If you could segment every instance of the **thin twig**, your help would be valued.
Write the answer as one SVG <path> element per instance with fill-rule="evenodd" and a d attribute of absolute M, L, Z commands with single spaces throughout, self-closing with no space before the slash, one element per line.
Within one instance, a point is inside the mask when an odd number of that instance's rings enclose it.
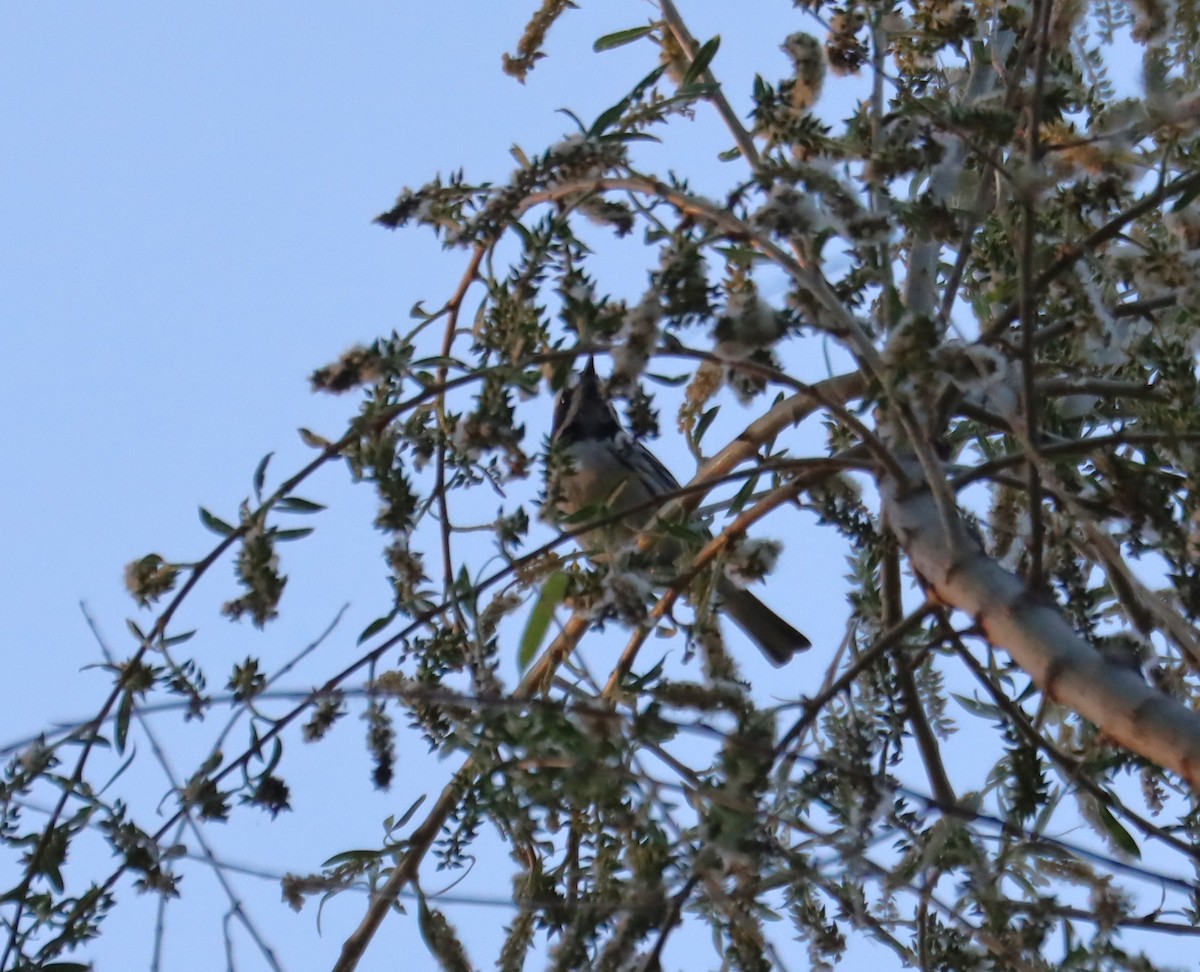
<path fill-rule="evenodd" d="M 657 622 L 669 614 L 679 596 L 687 587 L 693 578 L 757 521 L 782 504 L 791 500 L 809 481 L 804 477 L 796 477 L 777 487 L 756 503 L 745 510 L 726 528 L 702 547 L 684 573 L 674 579 L 656 605 L 636 627 L 610 676 L 603 692 L 603 697 L 613 699 L 632 667 L 638 652 Z"/>
<path fill-rule="evenodd" d="M 943 803 L 953 804 L 958 801 L 942 760 L 938 741 L 926 717 L 914 673 L 914 664 L 901 653 L 897 653 L 895 668 L 896 679 L 904 700 L 906 715 L 911 726 L 934 795 Z M 880 581 L 882 600 L 882 620 L 885 630 L 891 630 L 903 621 L 902 581 L 898 546 L 890 534 L 885 542 L 880 569 Z"/>
<path fill-rule="evenodd" d="M 450 434 L 445 406 L 446 397 L 444 392 L 436 397 L 436 412 L 442 431 L 436 451 L 435 480 L 434 492 L 439 506 L 438 520 L 443 566 L 443 589 L 449 599 L 454 589 L 456 579 L 453 560 L 451 535 L 453 531 L 446 488 L 446 443 Z M 471 285 L 477 280 L 479 267 L 486 252 L 485 246 L 477 244 L 455 291 L 443 309 L 447 316 L 441 349 L 441 361 L 436 372 L 438 385 L 445 385 L 448 374 L 447 362 L 452 352 L 462 303 Z M 459 629 L 464 632 L 469 629 L 458 598 L 450 598 L 452 609 Z"/>
<path fill-rule="evenodd" d="M 1035 296 L 1043 293 L 1050 283 L 1072 267 L 1081 258 L 1096 251 L 1101 245 L 1117 237 L 1133 221 L 1154 211 L 1166 201 L 1200 189 L 1200 170 L 1195 170 L 1157 188 L 1076 243 L 1057 247 L 1055 260 L 1036 277 L 1030 290 Z M 1000 314 L 980 335 L 979 342 L 984 344 L 993 343 L 1003 337 L 1007 328 L 1019 315 L 1019 306 L 1011 303 Z"/>
<path fill-rule="evenodd" d="M 1021 708 L 997 686 L 987 670 L 973 655 L 955 632 L 944 622 L 941 628 L 958 656 L 1016 728 L 1037 748 L 1046 754 L 1063 772 L 1069 779 L 1103 805 L 1112 809 L 1125 818 L 1147 836 L 1161 841 L 1200 864 L 1200 850 L 1190 843 L 1180 840 L 1163 828 L 1157 826 L 1127 807 L 1114 795 L 1100 786 L 1084 773 L 1080 762 L 1065 753 L 1036 729 Z"/>
<path fill-rule="evenodd" d="M 193 834 L 202 853 L 203 859 L 216 878 L 230 905 L 229 915 L 236 918 L 246 931 L 272 970 L 283 972 L 274 951 L 249 916 L 225 872 L 224 865 L 217 857 L 189 809 L 180 823 L 180 827 L 186 826 Z M 152 752 L 164 774 L 173 793 L 181 793 L 182 786 L 152 725 L 144 713 L 135 705 L 132 717 L 137 721 L 149 744 Z M 160 898 L 155 934 L 153 968 L 158 969 L 161 945 L 165 931 L 164 915 L 169 896 L 163 893 Z M 99 630 L 97 623 L 85 606 L 81 605 L 85 621 L 107 662 L 111 665 L 115 664 L 115 657 Z"/>
<path fill-rule="evenodd" d="M 785 752 L 807 729 L 814 722 L 826 705 L 848 688 L 864 671 L 877 662 L 900 640 L 913 632 L 934 609 L 934 604 L 926 603 L 906 617 L 902 622 L 881 634 L 873 644 L 857 658 L 853 664 L 836 680 L 815 697 L 804 701 L 802 714 L 783 736 L 775 749 L 776 755 Z"/>
<path fill-rule="evenodd" d="M 707 68 L 700 75 L 700 81 L 713 86 L 714 92 L 706 97 L 714 105 L 733 137 L 742 156 L 752 169 L 759 169 L 760 159 L 752 138 L 729 103 L 711 70 Z M 691 62 L 699 46 L 688 30 L 672 0 L 656 0 L 664 20 L 680 48 Z"/>

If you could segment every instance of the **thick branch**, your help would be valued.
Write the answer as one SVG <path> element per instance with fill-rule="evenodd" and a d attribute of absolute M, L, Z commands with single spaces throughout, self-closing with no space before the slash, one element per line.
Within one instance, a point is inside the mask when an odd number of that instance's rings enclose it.
<path fill-rule="evenodd" d="M 1112 664 L 1079 637 L 1056 606 L 1028 592 L 1021 581 L 990 558 L 958 519 L 948 529 L 927 489 L 913 489 L 903 494 L 886 478 L 879 484 L 890 524 L 915 569 L 936 598 L 974 618 L 992 644 L 1005 649 L 1048 698 L 1066 706 L 1094 723 L 1103 733 L 1121 745 L 1180 775 L 1194 789 L 1200 790 L 1200 716 L 1152 687 L 1130 669 Z"/>

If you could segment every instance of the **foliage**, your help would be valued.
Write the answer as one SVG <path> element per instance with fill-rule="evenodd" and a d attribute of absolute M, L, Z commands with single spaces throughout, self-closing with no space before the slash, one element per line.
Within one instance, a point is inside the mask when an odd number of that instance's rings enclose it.
<path fill-rule="evenodd" d="M 897 968 L 1157 968 L 1125 932 L 1196 933 L 1196 886 L 1164 874 L 1196 867 L 1200 578 L 1200 326 L 1197 9 L 1141 4 L 800 3 L 807 29 L 781 41 L 795 68 L 787 78 L 722 77 L 719 37 L 697 42 L 670 0 L 658 0 L 654 19 L 596 40 L 597 54 L 628 45 L 644 54 L 644 72 L 606 112 L 520 164 L 506 184 L 473 183 L 461 172 L 403 192 L 379 223 L 427 228 L 467 261 L 459 288 L 434 312 L 416 303 L 414 327 L 349 351 L 311 376 L 317 390 L 360 395 L 359 414 L 336 440 L 301 430 L 314 460 L 269 490 L 269 456 L 252 475 L 253 495 L 229 521 L 200 511 L 219 543 L 195 564 L 148 553 L 126 569 L 137 604 L 161 606 L 125 659 L 107 658 L 114 688 L 93 723 L 40 737 L 10 758 L 0 788 L 0 841 L 21 860 L 22 878 L 3 893 L 4 969 L 46 968 L 96 935 L 123 887 L 179 895 L 177 824 L 290 810 L 285 754 L 320 741 L 351 710 L 365 718 L 376 786 L 391 784 L 403 731 L 460 763 L 439 799 L 386 822 L 387 841 L 283 882 L 294 907 L 366 881 L 376 893 L 338 968 L 351 969 L 405 886 L 419 890 L 423 863 L 464 868 L 477 841 L 498 834 L 512 854 L 514 914 L 500 967 L 653 969 L 680 928 L 706 926 L 723 968 L 770 969 L 800 941 L 813 969 L 834 966 L 854 940 L 871 939 Z M 249 657 L 222 680 L 248 727 L 239 748 L 228 738 L 176 785 L 168 821 L 139 825 L 88 771 L 99 747 L 125 752 L 150 702 L 178 696 L 189 718 L 211 711 L 215 700 L 173 619 L 198 578 L 227 557 L 240 587 L 222 613 L 265 626 L 288 604 L 280 546 L 310 533 L 295 520 L 323 510 L 299 492 L 315 470 L 337 461 L 376 492 L 393 604 L 361 634 L 362 655 L 286 710 L 272 703 L 278 677 Z M 687 382 L 676 418 L 701 470 L 649 528 L 698 537 L 681 519 L 716 485 L 719 541 L 691 552 L 668 590 L 653 592 L 636 558 L 592 566 L 572 556 L 571 533 L 535 495 L 547 467 L 550 492 L 562 461 L 531 428 L 582 355 L 606 359 L 632 431 L 657 434 L 664 387 Z M 742 678 L 708 602 L 714 569 L 761 576 L 775 549 L 741 536 L 769 511 L 822 526 L 821 570 L 848 563 L 843 645 L 821 647 L 769 696 Z M 716 200 L 694 192 L 670 141 L 682 127 L 719 120 L 729 133 L 728 189 Z M 413 916 L 435 961 L 450 969 L 472 964 L 448 918 L 423 894 Z M 80 893 L 61 876 L 72 841 L 100 832 L 119 863 Z M 585 634 L 620 620 L 631 628 L 624 654 L 604 678 L 586 664 Z M 506 66 L 520 76 L 535 68 L 550 28 L 573 4 L 547 1 Z M 592 266 L 597 252 L 635 247 L 646 263 L 645 286 L 626 293 Z M 755 418 L 723 447 L 705 437 L 732 398 Z M 817 112 L 822 95 L 849 84 L 858 102 L 839 123 Z M 683 667 L 644 648 L 655 630 L 685 646 Z M 1114 58 L 1141 60 L 1141 91 L 1132 95 L 1112 68 Z M 831 371 L 816 384 L 799 380 L 796 361 L 826 357 Z M 54 793 L 49 824 L 26 820 L 25 801 Z M 948 755 L 961 724 L 970 730 L 970 765 Z M 748 128 L 726 98 L 753 96 Z M 1098 841 L 1062 839 L 1082 819 Z M 519 655 L 522 682 L 504 682 Z"/>

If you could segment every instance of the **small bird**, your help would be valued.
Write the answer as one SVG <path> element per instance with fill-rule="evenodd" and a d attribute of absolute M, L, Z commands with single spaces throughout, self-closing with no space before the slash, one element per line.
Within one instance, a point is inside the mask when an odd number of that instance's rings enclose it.
<path fill-rule="evenodd" d="M 646 447 L 624 429 L 596 374 L 593 361 L 589 360 L 587 368 L 563 389 L 556 404 L 551 435 L 552 446 L 566 454 L 570 467 L 558 483 L 560 512 L 565 516 L 590 506 L 603 506 L 611 515 L 639 506 L 637 512 L 611 525 L 611 534 L 624 541 L 646 525 L 656 512 L 649 499 L 678 490 L 678 481 Z M 795 652 L 811 647 L 809 640 L 754 596 L 721 575 L 716 586 L 724 610 L 775 666 L 786 664 Z M 665 561 L 672 561 L 679 554 L 678 544 L 668 544 L 662 555 Z M 597 546 L 594 532 L 580 536 L 590 546 Z"/>

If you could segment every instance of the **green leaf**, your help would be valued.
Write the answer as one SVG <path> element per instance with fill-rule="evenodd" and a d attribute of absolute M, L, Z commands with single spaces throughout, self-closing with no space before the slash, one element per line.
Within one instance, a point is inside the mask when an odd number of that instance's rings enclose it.
<path fill-rule="evenodd" d="M 1118 848 L 1135 859 L 1141 859 L 1141 854 L 1137 842 L 1132 836 L 1116 819 L 1106 806 L 1102 804 L 1097 804 L 1097 813 L 1100 821 Z"/>
<path fill-rule="evenodd" d="M 951 692 L 952 697 L 969 712 L 984 717 L 1000 719 L 1002 714 L 999 708 L 994 705 L 982 702 L 976 699 Z"/>
<path fill-rule="evenodd" d="M 538 247 L 537 242 L 525 226 L 518 220 L 514 220 L 509 223 L 509 228 L 521 239 L 523 248 L 527 252 L 534 252 Z"/>
<path fill-rule="evenodd" d="M 646 379 L 668 387 L 676 387 L 681 386 L 687 382 L 690 376 L 686 374 L 680 375 L 667 375 L 659 373 L 646 372 L 644 375 Z"/>
<path fill-rule="evenodd" d="M 125 748 L 130 720 L 133 709 L 133 693 L 125 692 L 122 696 L 115 718 L 114 739 L 115 748 L 117 753 L 123 753 Z"/>
<path fill-rule="evenodd" d="M 589 137 L 595 137 L 601 134 L 621 117 L 629 106 L 629 98 L 624 98 L 603 112 L 592 125 L 588 131 Z"/>
<path fill-rule="evenodd" d="M 218 518 L 201 506 L 199 509 L 199 516 L 201 521 L 204 526 L 213 532 L 223 537 L 226 537 L 235 532 L 235 528 Z"/>
<path fill-rule="evenodd" d="M 556 609 L 562 601 L 566 588 L 568 579 L 566 573 L 560 571 L 553 574 L 544 581 L 538 598 L 534 605 L 521 638 L 517 657 L 518 671 L 524 672 L 540 648 Z"/>
<path fill-rule="evenodd" d="M 55 892 L 60 893 L 64 890 L 64 884 L 60 869 L 58 865 L 54 863 L 47 863 L 40 869 L 43 875 L 51 885 Z"/>
<path fill-rule="evenodd" d="M 309 535 L 314 532 L 314 528 L 307 528 L 285 529 L 284 530 L 274 529 L 270 533 L 271 538 L 277 541 L 283 542 L 301 539 Z"/>
<path fill-rule="evenodd" d="M 363 865 L 369 865 L 383 856 L 383 851 L 363 849 L 347 851 L 337 854 L 323 862 L 322 867 L 329 868 L 345 863 L 351 863 Z"/>
<path fill-rule="evenodd" d="M 394 823 L 392 829 L 404 826 L 412 817 L 419 808 L 425 802 L 426 796 L 421 794 L 415 801 Z"/>
<path fill-rule="evenodd" d="M 454 583 L 454 593 L 460 609 L 467 615 L 471 617 L 477 617 L 477 610 L 478 592 L 465 564 L 460 567 Z"/>
<path fill-rule="evenodd" d="M 681 87 L 685 87 L 698 79 L 708 67 L 718 50 L 720 43 L 720 36 L 716 35 L 704 44 L 697 52 L 682 81 Z"/>
<path fill-rule="evenodd" d="M 661 143 L 662 139 L 649 133 L 639 132 L 616 132 L 601 136 L 601 140 L 609 142 L 616 142 L 620 143 L 633 142 L 647 142 Z"/>
<path fill-rule="evenodd" d="M 748 476 L 728 505 L 728 514 L 735 515 L 741 512 L 752 497 L 758 481 L 758 475 Z"/>
<path fill-rule="evenodd" d="M 659 65 L 643 78 L 632 90 L 630 96 L 631 99 L 639 99 L 643 93 L 658 81 L 666 71 L 667 66 L 665 63 Z"/>
<path fill-rule="evenodd" d="M 668 100 L 667 104 L 673 104 L 695 100 L 715 94 L 719 91 L 719 85 L 712 83 L 697 83 L 680 86 L 677 90 L 675 96 Z"/>
<path fill-rule="evenodd" d="M 578 116 L 572 111 L 566 108 L 559 108 L 557 111 L 569 117 L 578 127 L 581 133 L 586 132 L 586 127 Z"/>
<path fill-rule="evenodd" d="M 466 368 L 461 360 L 452 356 L 438 355 L 434 355 L 414 360 L 410 362 L 410 368 L 429 368 L 433 367 Z"/>
<path fill-rule="evenodd" d="M 655 25 L 645 25 L 640 27 L 625 29 L 602 36 L 593 43 L 593 51 L 597 53 L 623 46 L 649 34 L 655 29 Z"/>
<path fill-rule="evenodd" d="M 719 412 L 720 406 L 718 405 L 706 410 L 701 416 L 697 423 L 695 431 L 693 435 L 693 442 L 697 445 L 699 445 L 704 435 Z"/>
<path fill-rule="evenodd" d="M 1014 698 L 1014 701 L 1018 703 L 1028 700 L 1040 691 L 1036 683 L 1031 679 L 1021 693 Z"/>
<path fill-rule="evenodd" d="M 665 657 L 658 660 L 644 675 L 631 672 L 627 675 L 624 684 L 632 693 L 641 693 L 660 678 L 664 669 Z"/>
<path fill-rule="evenodd" d="M 376 619 L 367 626 L 358 637 L 357 644 L 361 644 L 388 626 L 395 617 L 394 612 Z"/>
<path fill-rule="evenodd" d="M 196 628 L 189 631 L 163 639 L 162 644 L 163 647 L 170 647 L 184 643 L 190 640 L 196 633 Z"/>
<path fill-rule="evenodd" d="M 303 442 L 308 446 L 319 449 L 325 449 L 331 445 L 330 441 L 305 428 L 302 427 L 297 430 Z"/>
<path fill-rule="evenodd" d="M 133 747 L 129 755 L 117 768 L 102 785 L 96 793 L 101 794 L 108 790 L 114 782 L 121 778 L 137 758 L 136 747 Z M 82 811 L 86 813 L 89 811 Z"/>
<path fill-rule="evenodd" d="M 277 736 L 274 742 L 272 754 L 267 763 L 262 775 L 272 773 L 278 765 L 283 755 L 283 748 L 280 740 Z"/>
<path fill-rule="evenodd" d="M 256 498 L 261 501 L 262 490 L 264 483 L 266 470 L 270 461 L 274 454 L 273 452 L 268 452 L 259 463 L 255 471 L 253 478 L 253 487 Z"/>

